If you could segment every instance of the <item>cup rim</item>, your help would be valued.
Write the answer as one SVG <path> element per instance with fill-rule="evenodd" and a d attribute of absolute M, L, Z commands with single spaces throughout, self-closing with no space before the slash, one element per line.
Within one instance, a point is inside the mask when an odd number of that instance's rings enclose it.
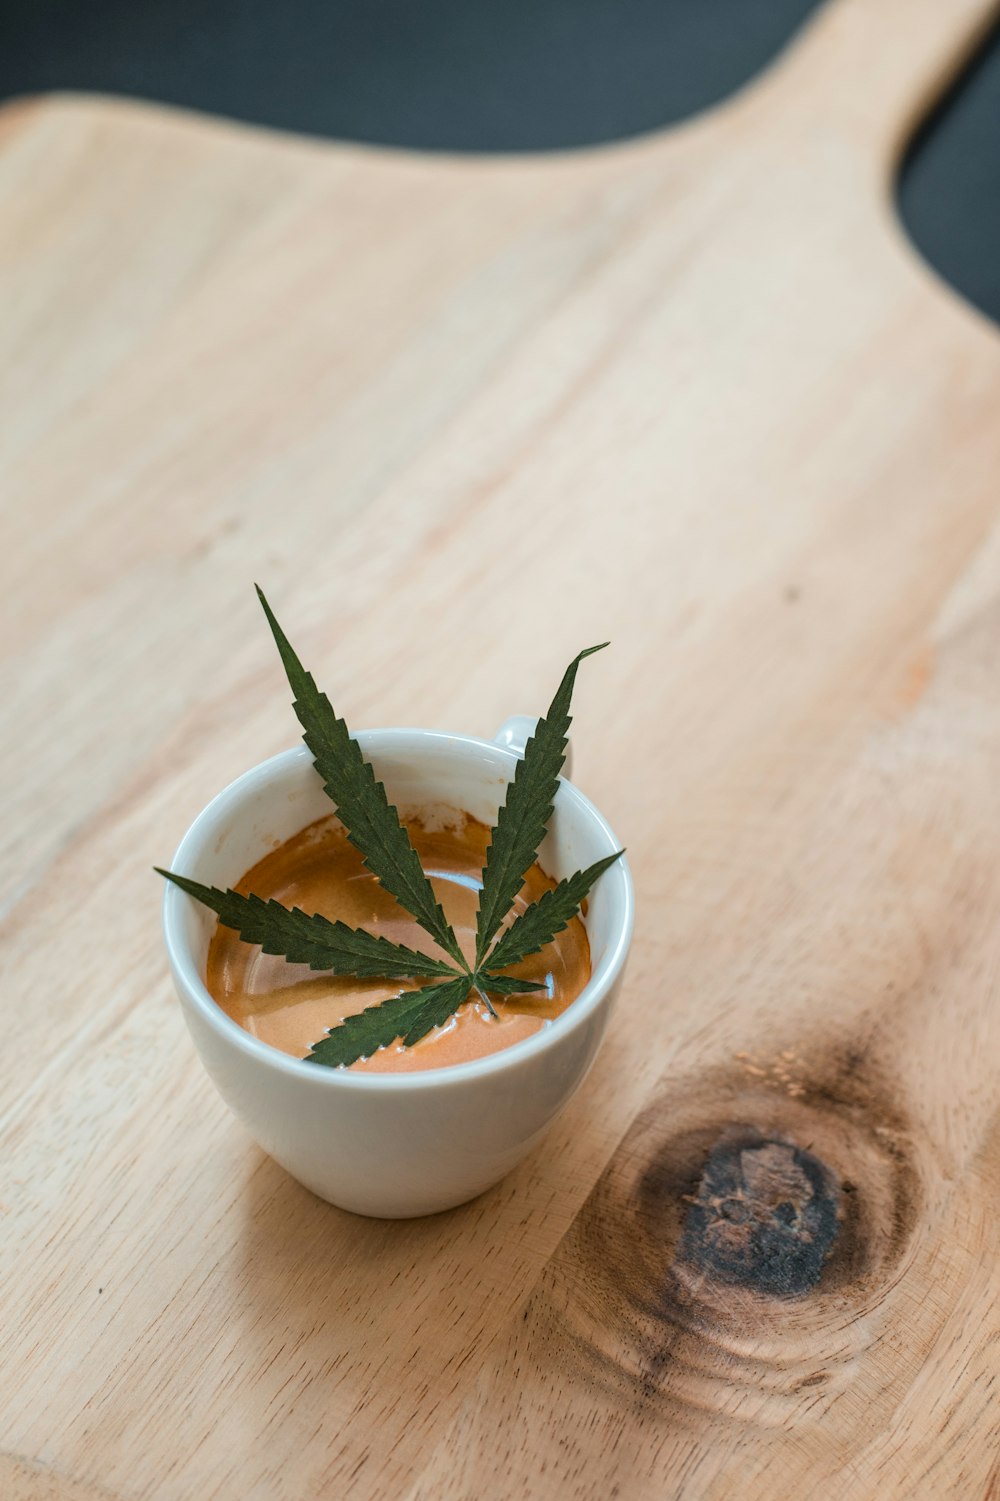
<path fill-rule="evenodd" d="M 601 877 L 618 881 L 623 908 L 622 920 L 603 958 L 576 999 L 546 1027 L 531 1036 L 487 1056 L 466 1062 L 400 1073 L 353 1073 L 349 1068 L 321 1068 L 285 1053 L 253 1036 L 228 1015 L 209 992 L 184 931 L 183 915 L 194 898 L 167 881 L 161 911 L 168 960 L 187 1001 L 220 1038 L 250 1059 L 314 1087 L 396 1092 L 432 1088 L 457 1087 L 513 1068 L 552 1049 L 593 1015 L 622 971 L 634 930 L 634 890 L 626 855 Z M 223 788 L 195 817 L 178 846 L 171 867 L 183 873 L 194 864 L 221 815 L 232 821 L 248 794 L 313 760 L 306 746 L 297 745 L 254 765 Z M 380 749 L 397 748 L 416 735 L 425 747 L 468 747 L 487 752 L 514 768 L 520 754 L 494 741 L 428 729 L 396 727 L 357 732 L 356 737 L 368 757 L 377 758 Z M 560 777 L 559 797 L 597 826 L 610 851 L 621 848 L 604 816 L 573 783 Z"/>

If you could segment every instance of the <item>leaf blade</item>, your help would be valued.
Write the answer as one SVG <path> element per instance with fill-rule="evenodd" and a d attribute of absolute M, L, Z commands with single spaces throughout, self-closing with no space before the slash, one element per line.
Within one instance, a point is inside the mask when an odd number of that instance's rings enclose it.
<path fill-rule="evenodd" d="M 293 963 L 306 963 L 314 970 L 362 978 L 391 978 L 452 976 L 456 972 L 448 964 L 385 938 L 295 907 L 288 909 L 276 901 L 207 886 L 158 867 L 158 873 L 216 913 L 221 923 L 237 931 L 245 942 L 260 943 L 265 953 L 280 954 Z"/>
<path fill-rule="evenodd" d="M 399 1039 L 409 1048 L 436 1027 L 443 1025 L 468 998 L 472 982 L 468 975 L 463 976 L 402 993 L 345 1018 L 313 1046 L 305 1060 L 327 1067 L 348 1066 Z"/>
<path fill-rule="evenodd" d="M 480 970 L 475 977 L 476 982 L 485 992 L 505 996 L 548 991 L 548 986 L 543 983 L 531 981 L 514 976 L 488 974 Z"/>
<path fill-rule="evenodd" d="M 305 670 L 279 624 L 260 587 L 256 588 L 294 696 L 293 707 L 327 794 L 331 798 L 351 840 L 381 884 L 465 971 L 468 967 L 455 934 L 436 897 L 400 818 L 343 719 L 337 716 L 327 696 L 319 691 L 311 674 Z"/>
<path fill-rule="evenodd" d="M 521 913 L 501 936 L 485 962 L 487 968 L 504 968 L 540 950 L 565 928 L 576 914 L 596 880 L 624 854 L 623 849 L 559 882 Z"/>
<path fill-rule="evenodd" d="M 608 642 L 583 650 L 568 666 L 546 715 L 539 720 L 534 735 L 529 738 L 497 817 L 486 856 L 477 919 L 476 968 L 480 966 L 523 881 L 524 875 L 535 859 L 553 809 L 559 774 L 563 766 L 571 717 L 569 711 L 577 671 L 581 660 L 605 648 Z"/>

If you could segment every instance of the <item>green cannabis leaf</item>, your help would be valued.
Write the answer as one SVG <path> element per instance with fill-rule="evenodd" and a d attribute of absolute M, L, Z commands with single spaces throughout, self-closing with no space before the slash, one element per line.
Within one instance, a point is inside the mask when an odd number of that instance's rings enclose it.
<path fill-rule="evenodd" d="M 552 812 L 559 774 L 564 763 L 570 723 L 569 706 L 580 661 L 607 646 L 608 642 L 581 652 L 568 667 L 546 716 L 539 720 L 533 736 L 529 738 L 493 830 L 483 873 L 477 920 L 476 967 L 481 966 L 491 942 L 513 902 L 527 872 L 534 861 Z"/>
<path fill-rule="evenodd" d="M 303 737 L 349 837 L 379 881 L 464 970 L 468 968 L 455 935 L 436 898 L 398 814 L 344 722 L 336 716 L 326 695 L 319 692 L 311 675 L 304 670 L 258 586 L 257 592 L 273 634 L 295 700 L 293 706 L 303 730 Z"/>
<path fill-rule="evenodd" d="M 370 1055 L 399 1038 L 410 1047 L 433 1029 L 444 1024 L 468 998 L 471 982 L 468 976 L 464 975 L 391 998 L 345 1018 L 311 1049 L 307 1059 L 329 1066 L 345 1066 Z"/>
<path fill-rule="evenodd" d="M 287 909 L 276 901 L 206 886 L 157 867 L 158 873 L 216 912 L 222 924 L 237 931 L 245 942 L 260 944 L 265 953 L 282 955 L 291 962 L 307 964 L 315 970 L 359 978 L 385 978 L 454 975 L 454 969 L 443 961 L 317 914 L 311 916 L 298 908 Z"/>
<path fill-rule="evenodd" d="M 475 960 L 470 966 L 422 868 L 404 825 L 357 743 L 297 657 L 259 587 L 258 593 L 294 695 L 294 709 L 318 771 L 351 841 L 379 882 L 433 938 L 449 959 L 432 957 L 363 930 L 269 900 L 208 886 L 156 866 L 157 872 L 216 913 L 220 922 L 267 952 L 338 975 L 365 978 L 430 980 L 345 1018 L 312 1047 L 307 1060 L 331 1067 L 347 1066 L 399 1040 L 408 1047 L 448 1021 L 476 992 L 495 1016 L 489 997 L 544 991 L 546 985 L 499 972 L 545 947 L 575 916 L 597 878 L 621 857 L 622 850 L 557 883 L 503 928 L 526 875 L 535 860 L 552 813 L 570 725 L 570 704 L 579 663 L 603 646 L 583 650 L 568 667 L 548 711 L 528 741 L 489 839 L 478 909 Z"/>
<path fill-rule="evenodd" d="M 547 991 L 548 987 L 543 983 L 531 981 L 514 976 L 487 973 L 480 971 L 477 976 L 477 980 L 483 991 L 503 996 L 509 996 L 523 993 Z"/>
<path fill-rule="evenodd" d="M 489 968 L 506 967 L 542 949 L 573 919 L 598 877 L 619 859 L 622 850 L 561 881 L 520 914 L 501 936 L 488 956 Z"/>

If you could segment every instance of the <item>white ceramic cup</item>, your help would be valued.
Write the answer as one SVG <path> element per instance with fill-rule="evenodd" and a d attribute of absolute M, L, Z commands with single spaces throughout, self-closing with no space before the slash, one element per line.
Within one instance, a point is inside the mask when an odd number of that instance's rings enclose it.
<path fill-rule="evenodd" d="M 403 1074 L 355 1073 L 298 1060 L 256 1039 L 224 1013 L 204 986 L 208 945 L 217 920 L 211 911 L 168 883 L 163 908 L 165 941 L 176 988 L 199 1055 L 223 1098 L 260 1146 L 315 1194 L 347 1210 L 378 1217 L 412 1217 L 463 1204 L 497 1182 L 532 1148 L 584 1079 L 600 1045 L 622 978 L 633 929 L 633 884 L 624 857 L 603 874 L 591 892 L 586 919 L 592 962 L 592 979 L 571 1006 L 539 1033 L 495 1054 L 464 1064 Z M 247 772 L 218 795 L 195 820 L 177 850 L 172 869 L 202 883 L 229 887 L 276 845 L 333 810 L 305 746 L 282 753 Z M 392 800 L 402 811 L 444 803 L 492 824 L 533 720 L 509 720 L 494 742 L 422 730 L 393 729 L 362 732 L 356 737 Z M 604 818 L 570 782 L 563 780 L 540 858 L 546 873 L 560 879 L 619 848 Z"/>

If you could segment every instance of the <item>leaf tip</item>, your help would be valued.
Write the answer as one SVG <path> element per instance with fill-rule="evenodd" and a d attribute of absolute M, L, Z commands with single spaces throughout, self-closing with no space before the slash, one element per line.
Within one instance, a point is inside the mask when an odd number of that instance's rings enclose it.
<path fill-rule="evenodd" d="M 264 612 L 273 631 L 277 627 L 277 622 L 266 596 L 263 591 L 260 585 L 255 582 L 254 587 L 260 604 Z"/>
<path fill-rule="evenodd" d="M 293 693 L 297 696 L 301 693 L 304 681 L 307 675 L 260 586 L 255 584 L 255 588 L 266 618 Z"/>

